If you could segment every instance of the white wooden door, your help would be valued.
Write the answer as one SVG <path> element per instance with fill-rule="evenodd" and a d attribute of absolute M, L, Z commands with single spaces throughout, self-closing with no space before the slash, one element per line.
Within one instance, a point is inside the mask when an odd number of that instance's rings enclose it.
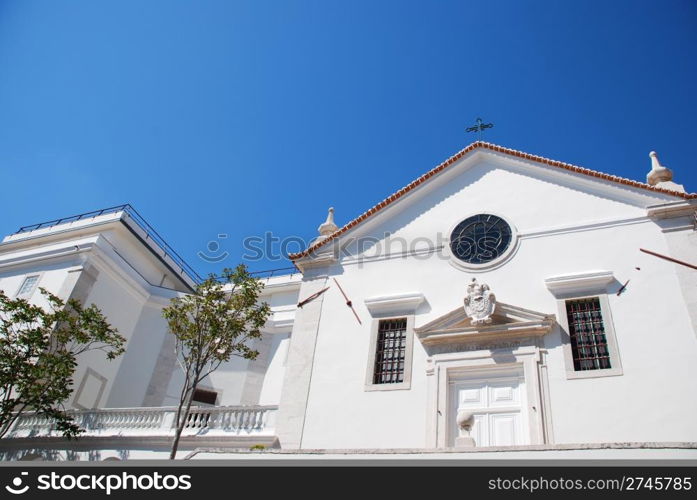
<path fill-rule="evenodd" d="M 527 432 L 522 412 L 524 406 L 524 381 L 520 375 L 482 379 L 456 380 L 452 382 L 450 412 L 450 444 L 453 445 L 458 434 L 458 430 L 455 420 L 458 410 L 465 409 L 474 414 L 474 424 L 471 434 L 475 441 L 477 447 L 492 446 L 502 446 L 527 444 Z"/>

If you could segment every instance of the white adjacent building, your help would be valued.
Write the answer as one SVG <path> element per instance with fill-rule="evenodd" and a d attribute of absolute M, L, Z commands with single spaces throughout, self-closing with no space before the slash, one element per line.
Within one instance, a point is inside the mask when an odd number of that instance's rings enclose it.
<path fill-rule="evenodd" d="M 233 360 L 216 371 L 199 393 L 178 456 L 235 457 L 256 444 L 300 455 L 309 450 L 350 450 L 359 454 L 383 452 L 452 457 L 697 457 L 697 271 L 688 265 L 697 265 L 696 194 L 687 194 L 653 153 L 646 184 L 477 141 L 340 228 L 333 221 L 333 210 L 307 250 L 290 256 L 297 269 L 293 274 L 265 277 L 264 297 L 273 313 L 256 348 L 262 353 L 255 361 Z M 70 407 L 88 432 L 77 441 L 62 440 L 45 421 L 27 416 L 0 443 L 4 459 L 80 459 L 166 457 L 181 376 L 161 311 L 171 298 L 191 291 L 198 277 L 132 208 L 125 206 L 24 228 L 0 243 L 0 287 L 7 293 L 39 301 L 38 286 L 99 306 L 128 341 L 126 353 L 110 363 L 92 354 L 80 360 Z"/>

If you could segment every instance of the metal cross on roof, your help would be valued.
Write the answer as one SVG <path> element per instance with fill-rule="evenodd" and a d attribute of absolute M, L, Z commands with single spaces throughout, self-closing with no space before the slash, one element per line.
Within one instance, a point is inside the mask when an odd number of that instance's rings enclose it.
<path fill-rule="evenodd" d="M 478 140 L 481 141 L 482 137 L 482 131 L 485 129 L 491 128 L 495 125 L 492 123 L 486 123 L 488 124 L 483 123 L 482 119 L 478 117 L 476 120 L 476 125 L 473 126 L 466 129 L 466 132 L 478 132 Z"/>

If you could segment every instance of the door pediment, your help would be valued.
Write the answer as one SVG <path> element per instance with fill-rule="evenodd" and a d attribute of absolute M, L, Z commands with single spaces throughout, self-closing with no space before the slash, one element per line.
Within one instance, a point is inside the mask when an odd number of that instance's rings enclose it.
<path fill-rule="evenodd" d="M 468 315 L 464 307 L 460 307 L 420 327 L 415 328 L 415 332 L 421 343 L 427 346 L 454 343 L 459 344 L 470 341 L 476 342 L 542 336 L 550 332 L 554 326 L 556 320 L 554 315 L 533 311 L 497 301 L 487 324 L 472 318 Z"/>

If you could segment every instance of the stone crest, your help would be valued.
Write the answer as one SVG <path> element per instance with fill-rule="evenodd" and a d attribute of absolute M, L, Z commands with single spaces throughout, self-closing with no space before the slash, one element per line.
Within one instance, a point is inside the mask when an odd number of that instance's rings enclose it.
<path fill-rule="evenodd" d="M 464 300 L 464 306 L 465 312 L 470 319 L 472 325 L 488 324 L 492 321 L 491 316 L 494 312 L 496 305 L 496 300 L 495 296 L 490 290 L 488 285 L 484 284 L 479 284 L 474 277 L 467 288 L 467 295 Z"/>

